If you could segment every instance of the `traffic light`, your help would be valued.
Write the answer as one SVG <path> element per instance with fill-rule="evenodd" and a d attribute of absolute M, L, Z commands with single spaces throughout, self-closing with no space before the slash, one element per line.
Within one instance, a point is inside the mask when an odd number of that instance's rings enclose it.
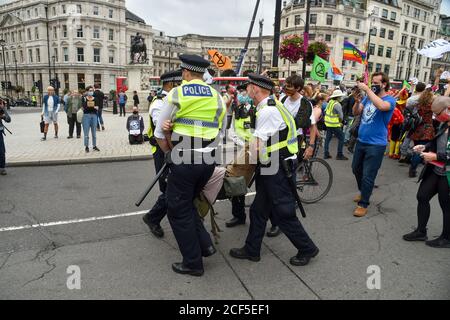
<path fill-rule="evenodd" d="M 7 81 L 6 85 L 6 89 L 8 89 L 8 90 L 12 89 L 12 85 L 11 81 Z"/>
<path fill-rule="evenodd" d="M 42 92 L 43 91 L 42 82 L 43 81 L 39 80 L 34 82 L 34 86 L 40 91 L 38 92 Z"/>
<path fill-rule="evenodd" d="M 2 89 L 6 89 L 6 85 L 5 81 L 1 81 L 1 85 Z"/>

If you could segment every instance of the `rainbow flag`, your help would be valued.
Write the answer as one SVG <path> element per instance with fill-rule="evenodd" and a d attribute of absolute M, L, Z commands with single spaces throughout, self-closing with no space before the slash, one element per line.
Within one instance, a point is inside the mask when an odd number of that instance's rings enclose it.
<path fill-rule="evenodd" d="M 359 63 L 362 64 L 366 62 L 366 53 L 363 52 L 359 50 L 351 43 L 347 41 L 344 41 L 343 59 L 346 60 L 354 61 Z"/>

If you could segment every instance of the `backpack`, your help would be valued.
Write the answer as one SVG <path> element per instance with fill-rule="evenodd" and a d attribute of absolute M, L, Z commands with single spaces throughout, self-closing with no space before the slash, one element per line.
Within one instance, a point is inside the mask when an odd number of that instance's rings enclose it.
<path fill-rule="evenodd" d="M 302 97 L 300 103 L 300 107 L 297 114 L 294 117 L 295 122 L 298 129 L 300 128 L 305 129 L 310 128 L 312 124 L 311 121 L 311 117 L 313 110 L 313 108 L 310 102 L 304 97 Z M 283 105 L 289 96 L 285 96 L 282 100 Z"/>

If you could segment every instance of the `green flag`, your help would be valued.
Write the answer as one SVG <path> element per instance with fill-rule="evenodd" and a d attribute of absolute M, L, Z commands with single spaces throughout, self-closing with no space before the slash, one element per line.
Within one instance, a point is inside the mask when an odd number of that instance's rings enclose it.
<path fill-rule="evenodd" d="M 403 87 L 406 87 L 409 91 L 411 89 L 411 85 L 405 80 L 403 82 Z"/>
<path fill-rule="evenodd" d="M 331 64 L 327 61 L 323 59 L 316 55 L 314 61 L 314 62 L 311 73 L 311 77 L 312 79 L 317 81 L 324 82 L 326 79 L 326 75 L 331 66 Z"/>

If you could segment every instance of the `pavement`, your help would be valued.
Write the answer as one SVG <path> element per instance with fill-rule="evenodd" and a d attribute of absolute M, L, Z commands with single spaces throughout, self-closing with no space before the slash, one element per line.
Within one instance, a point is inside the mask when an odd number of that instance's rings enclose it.
<path fill-rule="evenodd" d="M 7 167 L 27 166 L 60 165 L 137 160 L 151 158 L 151 149 L 148 143 L 141 145 L 130 145 L 128 141 L 128 134 L 126 128 L 126 117 L 114 116 L 110 110 L 105 110 L 103 115 L 106 131 L 97 131 L 97 145 L 101 151 L 86 153 L 84 149 L 83 132 L 81 139 L 67 139 L 68 133 L 67 115 L 63 111 L 59 113 L 59 139 L 54 139 L 54 126 L 50 125 L 47 141 L 42 142 L 39 124 L 41 108 L 11 108 L 9 112 L 12 118 L 12 122 L 6 126 L 14 134 L 5 136 Z M 149 124 L 149 118 L 146 111 L 143 115 L 146 128 Z"/>
<path fill-rule="evenodd" d="M 416 180 L 407 178 L 408 168 L 386 158 L 377 180 L 369 214 L 364 218 L 356 218 L 351 215 L 356 205 L 351 201 L 356 194 L 355 182 L 350 167 L 350 162 L 329 160 L 334 172 L 334 185 L 329 195 L 322 202 L 306 206 L 307 218 L 300 220 L 320 249 L 320 254 L 307 267 L 291 267 L 288 260 L 297 252 L 284 235 L 274 239 L 264 238 L 260 263 L 232 259 L 228 253 L 231 248 L 240 247 L 244 244 L 249 224 L 231 229 L 225 228 L 225 222 L 231 218 L 231 203 L 227 201 L 216 204 L 219 225 L 223 231 L 217 245 L 218 254 L 204 260 L 205 275 L 200 278 L 177 275 L 171 269 L 171 264 L 182 259 L 167 219 L 163 220 L 162 226 L 166 234 L 163 240 L 155 239 L 142 221 L 142 216 L 156 200 L 159 191 L 153 190 L 140 209 L 133 206 L 140 193 L 154 175 L 153 160 L 75 165 L 10 168 L 7 176 L 0 178 L 0 299 L 148 299 L 251 300 L 255 299 L 286 300 L 363 300 L 394 299 L 407 300 L 450 299 L 450 260 L 449 249 L 432 249 L 421 243 L 411 243 L 401 240 L 402 235 L 412 230 L 416 223 Z M 436 197 L 431 204 L 432 212 L 428 228 L 430 238 L 440 236 L 442 226 L 442 215 Z M 377 290 L 370 286 L 373 267 L 380 270 L 380 286 Z M 80 288 L 70 287 L 74 270 L 79 270 Z M 254 198 L 250 195 L 246 200 L 249 205 Z M 208 219 L 205 226 L 210 229 Z"/>

